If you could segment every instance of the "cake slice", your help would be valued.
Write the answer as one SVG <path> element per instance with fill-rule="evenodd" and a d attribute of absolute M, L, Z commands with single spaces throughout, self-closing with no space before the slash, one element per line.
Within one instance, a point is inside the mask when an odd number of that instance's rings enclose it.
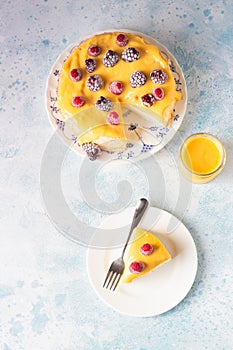
<path fill-rule="evenodd" d="M 169 261 L 172 257 L 166 248 L 160 240 L 153 234 L 147 231 L 140 228 L 136 228 L 132 238 L 132 242 L 129 247 L 127 255 L 125 259 L 125 269 L 122 278 L 122 283 L 128 283 L 133 281 L 133 280 L 146 274 L 158 267 L 164 263 Z"/>
<path fill-rule="evenodd" d="M 79 131 L 78 142 L 81 146 L 87 143 L 95 143 L 99 145 L 102 150 L 113 151 L 121 151 L 125 149 L 126 139 L 122 114 L 121 103 L 113 103 L 111 111 L 109 112 L 98 110 L 97 111 L 95 107 L 91 107 L 80 112 L 73 117 L 76 119 L 77 126 Z"/>

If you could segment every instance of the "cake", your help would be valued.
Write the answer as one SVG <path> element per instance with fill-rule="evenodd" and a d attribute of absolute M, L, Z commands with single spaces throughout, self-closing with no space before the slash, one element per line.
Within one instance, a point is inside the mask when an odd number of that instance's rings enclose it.
<path fill-rule="evenodd" d="M 167 126 L 171 123 L 176 102 L 182 98 L 181 92 L 176 90 L 176 83 L 171 71 L 169 59 L 162 54 L 156 46 L 146 41 L 140 36 L 129 33 L 110 32 L 96 35 L 80 43 L 71 53 L 64 63 L 59 74 L 58 89 L 58 105 L 61 117 L 64 121 L 73 116 L 77 122 L 81 135 L 78 143 L 85 148 L 97 147 L 95 149 L 122 150 L 126 142 L 121 106 L 128 104 L 146 112 Z"/>
<path fill-rule="evenodd" d="M 171 259 L 171 255 L 170 254 L 164 245 L 155 235 L 148 231 L 144 230 L 140 228 L 136 228 L 133 234 L 132 243 L 128 246 L 128 250 L 127 255 L 125 259 L 125 268 L 124 272 L 122 276 L 122 283 L 128 283 L 133 281 L 133 280 L 146 274 L 157 268 Z"/>

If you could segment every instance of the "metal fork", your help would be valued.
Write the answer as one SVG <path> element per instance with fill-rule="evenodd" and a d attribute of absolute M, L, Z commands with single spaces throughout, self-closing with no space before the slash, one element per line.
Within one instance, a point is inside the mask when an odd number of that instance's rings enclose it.
<path fill-rule="evenodd" d="M 117 260 L 113 261 L 109 269 L 104 282 L 103 287 L 109 288 L 110 290 L 114 291 L 116 288 L 124 271 L 125 267 L 124 259 L 124 254 L 132 233 L 135 228 L 136 228 L 145 212 L 148 206 L 148 202 L 146 198 L 141 198 L 139 202 L 135 211 L 130 230 L 124 247 L 121 256 Z"/>

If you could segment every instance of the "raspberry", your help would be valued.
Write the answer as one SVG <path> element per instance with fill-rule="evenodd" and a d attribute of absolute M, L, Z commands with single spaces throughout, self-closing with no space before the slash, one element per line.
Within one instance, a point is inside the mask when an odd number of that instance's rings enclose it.
<path fill-rule="evenodd" d="M 103 64 L 107 67 L 111 67 L 115 66 L 119 59 L 119 55 L 115 52 L 111 50 L 108 50 L 104 56 L 103 60 Z"/>
<path fill-rule="evenodd" d="M 153 250 L 153 248 L 151 244 L 147 243 L 145 244 L 143 244 L 140 248 L 140 253 L 145 256 L 147 256 L 151 254 Z"/>
<path fill-rule="evenodd" d="M 120 119 L 118 113 L 113 111 L 114 112 L 110 112 L 107 117 L 107 122 L 111 125 L 118 125 L 120 123 Z"/>
<path fill-rule="evenodd" d="M 152 92 L 156 100 L 162 100 L 164 97 L 164 90 L 161 88 L 155 88 Z"/>
<path fill-rule="evenodd" d="M 96 100 L 95 107 L 98 109 L 102 111 L 106 111 L 106 112 L 110 111 L 113 107 L 113 104 L 109 99 L 102 96 L 101 95 L 97 101 Z"/>
<path fill-rule="evenodd" d="M 151 107 L 155 101 L 155 97 L 151 94 L 146 94 L 142 96 L 141 99 L 144 105 L 148 107 Z"/>
<path fill-rule="evenodd" d="M 88 157 L 91 161 L 93 161 L 97 159 L 101 152 L 101 149 L 98 144 L 90 142 L 87 142 L 82 145 L 82 148 L 86 153 Z"/>
<path fill-rule="evenodd" d="M 86 60 L 85 61 L 85 66 L 88 73 L 89 73 L 93 72 L 96 68 L 96 61 L 93 59 L 88 59 Z"/>
<path fill-rule="evenodd" d="M 88 50 L 88 54 L 91 56 L 97 56 L 99 55 L 101 51 L 100 47 L 96 46 L 97 45 L 93 45 L 89 47 Z"/>
<path fill-rule="evenodd" d="M 134 261 L 130 264 L 129 268 L 130 272 L 134 274 L 137 274 L 143 271 L 145 267 L 145 264 L 142 262 L 138 261 Z"/>
<path fill-rule="evenodd" d="M 135 49 L 135 48 L 131 47 L 126 49 L 122 52 L 122 59 L 126 62 L 132 62 L 138 60 L 140 56 L 139 52 Z"/>
<path fill-rule="evenodd" d="M 76 96 L 72 98 L 72 105 L 75 107 L 79 107 L 77 108 L 82 107 L 85 103 L 85 99 L 83 97 L 79 96 Z"/>
<path fill-rule="evenodd" d="M 160 69 L 155 69 L 157 70 L 153 70 L 150 74 L 150 75 L 152 82 L 160 84 L 164 84 L 167 80 L 168 78 L 167 74 Z"/>
<path fill-rule="evenodd" d="M 99 75 L 95 74 L 93 75 L 88 77 L 87 81 L 87 85 L 90 91 L 96 91 L 100 90 L 103 85 L 103 81 L 101 77 Z"/>
<path fill-rule="evenodd" d="M 119 81 L 114 81 L 110 83 L 109 88 L 110 92 L 111 92 L 116 95 L 120 95 L 123 91 L 123 84 Z"/>
<path fill-rule="evenodd" d="M 77 82 L 81 80 L 82 76 L 82 75 L 81 71 L 77 68 L 75 68 L 71 70 L 70 73 L 70 77 L 73 81 Z"/>
<path fill-rule="evenodd" d="M 130 79 L 130 84 L 132 88 L 140 87 L 141 86 L 145 84 L 147 79 L 145 75 L 140 71 L 135 71 L 135 72 L 131 74 Z"/>
<path fill-rule="evenodd" d="M 128 43 L 128 37 L 124 34 L 119 34 L 116 39 L 116 43 L 121 47 L 126 46 Z"/>

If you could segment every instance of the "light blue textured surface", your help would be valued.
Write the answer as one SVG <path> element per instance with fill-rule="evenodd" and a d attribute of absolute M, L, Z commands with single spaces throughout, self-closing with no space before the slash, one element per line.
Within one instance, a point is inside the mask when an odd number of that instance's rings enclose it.
<path fill-rule="evenodd" d="M 164 1 L 160 0 L 76 1 L 21 1 L 2 1 L 0 7 L 1 18 L 0 47 L 1 88 L 0 99 L 1 124 L 0 151 L 1 166 L 0 247 L 0 350 L 7 350 L 88 350 L 92 349 L 105 350 L 166 350 L 170 349 L 195 350 L 232 350 L 233 295 L 232 290 L 233 247 L 232 243 L 233 211 L 232 193 L 233 125 L 232 119 L 233 101 L 233 28 L 232 24 L 233 6 L 232 1 Z M 165 45 L 175 56 L 182 67 L 187 83 L 189 99 L 186 117 L 178 134 L 156 157 L 165 177 L 166 197 L 159 192 L 159 185 L 155 180 L 154 188 L 150 188 L 143 170 L 152 160 L 133 166 L 125 166 L 120 174 L 103 168 L 97 177 L 97 191 L 101 199 L 108 202 L 115 201 L 117 197 L 117 189 L 111 183 L 123 178 L 130 182 L 134 191 L 128 205 L 134 205 L 138 197 L 150 194 L 150 202 L 171 211 L 181 219 L 191 232 L 198 250 L 199 265 L 196 280 L 187 297 L 174 309 L 161 316 L 139 319 L 120 315 L 100 301 L 89 283 L 86 270 L 86 248 L 70 241 L 60 235 L 50 221 L 43 205 L 40 190 L 40 168 L 44 150 L 53 132 L 48 120 L 44 105 L 44 95 L 46 80 L 52 65 L 57 57 L 70 43 L 85 35 L 109 28 L 127 28 L 151 35 Z M 179 192 L 179 178 L 174 164 L 181 139 L 192 133 L 204 131 L 217 135 L 224 143 L 228 156 L 224 172 L 210 184 L 193 186 L 189 204 L 182 214 L 176 204 Z M 71 210 L 85 222 L 94 226 L 100 223 L 104 215 L 89 207 L 80 194 L 77 175 L 82 159 L 70 151 L 64 162 L 61 177 L 64 193 Z"/>

